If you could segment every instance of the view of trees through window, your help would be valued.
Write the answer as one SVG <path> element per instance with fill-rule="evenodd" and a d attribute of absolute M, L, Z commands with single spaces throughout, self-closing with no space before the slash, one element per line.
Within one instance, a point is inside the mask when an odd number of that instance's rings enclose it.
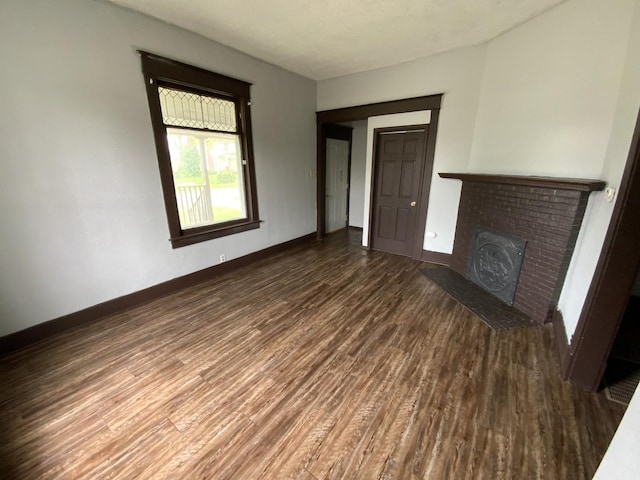
<path fill-rule="evenodd" d="M 238 135 L 168 128 L 167 135 L 180 221 L 182 229 L 246 218 L 246 208 L 243 191 L 242 167 L 239 140 Z"/>

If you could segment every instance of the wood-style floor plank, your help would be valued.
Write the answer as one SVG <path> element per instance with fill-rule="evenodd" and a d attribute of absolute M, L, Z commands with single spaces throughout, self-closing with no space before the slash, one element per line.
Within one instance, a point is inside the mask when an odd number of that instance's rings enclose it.
<path fill-rule="evenodd" d="M 293 250 L 84 327 L 70 331 L 0 360 L 0 478 L 23 479 L 340 479 L 588 479 L 594 473 L 624 410 L 601 395 L 583 392 L 560 381 L 552 332 L 547 326 L 495 333 L 418 272 L 428 265 L 385 253 L 362 251 L 357 233 L 347 232 Z"/>

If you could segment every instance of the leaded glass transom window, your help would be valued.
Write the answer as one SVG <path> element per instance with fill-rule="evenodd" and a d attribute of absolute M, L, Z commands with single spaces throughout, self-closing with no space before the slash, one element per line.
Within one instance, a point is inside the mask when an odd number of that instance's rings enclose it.
<path fill-rule="evenodd" d="M 202 95 L 160 86 L 158 90 L 163 119 L 166 125 L 231 132 L 237 131 L 235 102 L 211 96 Z"/>

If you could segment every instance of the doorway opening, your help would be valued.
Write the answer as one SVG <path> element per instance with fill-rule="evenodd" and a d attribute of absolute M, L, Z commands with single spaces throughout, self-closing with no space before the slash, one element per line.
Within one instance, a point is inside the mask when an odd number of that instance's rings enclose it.
<path fill-rule="evenodd" d="M 327 146 L 328 132 L 332 127 L 332 125 L 365 120 L 375 117 L 387 115 L 426 111 L 430 112 L 430 121 L 427 136 L 425 156 L 427 162 L 433 163 L 438 121 L 442 95 L 440 94 L 357 106 L 317 112 L 317 238 L 321 239 L 328 233 L 326 205 L 327 185 Z M 411 257 L 420 260 L 422 255 L 422 244 L 424 240 L 424 231 L 426 224 L 426 208 L 430 184 L 430 175 L 427 183 L 422 186 L 420 201 L 425 205 L 424 216 L 417 219 L 416 232 L 420 232 L 423 239 L 413 243 Z M 369 206 L 373 203 L 372 188 L 370 195 L 365 195 L 365 201 L 369 199 Z M 366 247 L 371 249 L 371 240 Z M 369 218 L 365 214 L 365 221 Z M 368 228 L 369 234 L 372 228 Z"/>
<path fill-rule="evenodd" d="M 349 224 L 349 200 L 352 142 L 352 128 L 347 126 L 328 124 L 326 128 L 326 143 L 325 147 L 326 155 L 325 188 L 325 223 L 326 233 L 332 233 L 347 228 Z"/>

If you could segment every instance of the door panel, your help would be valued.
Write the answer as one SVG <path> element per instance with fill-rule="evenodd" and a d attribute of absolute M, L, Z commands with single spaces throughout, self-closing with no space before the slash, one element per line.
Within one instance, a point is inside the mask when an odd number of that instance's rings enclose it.
<path fill-rule="evenodd" d="M 395 166 L 393 161 L 383 161 L 382 164 L 380 195 L 385 197 L 389 197 L 393 196 L 394 174 L 394 168 Z"/>
<path fill-rule="evenodd" d="M 397 210 L 396 224 L 395 236 L 395 240 L 403 242 L 408 240 L 410 237 L 410 227 L 409 223 L 411 215 L 411 210 L 406 208 L 402 208 Z"/>
<path fill-rule="evenodd" d="M 417 204 L 419 200 L 425 160 L 426 130 L 419 131 L 379 133 L 376 139 L 372 246 L 375 249 L 403 255 L 411 256 L 417 223 Z"/>
<path fill-rule="evenodd" d="M 414 184 L 413 186 L 414 178 L 414 162 L 410 161 L 403 161 L 402 166 L 400 182 L 400 187 L 399 196 L 403 198 L 411 198 L 414 194 Z"/>
<path fill-rule="evenodd" d="M 346 227 L 347 219 L 348 175 L 348 166 L 350 141 L 328 138 L 326 146 L 326 163 L 325 216 L 325 228 L 327 233 L 335 231 Z"/>

